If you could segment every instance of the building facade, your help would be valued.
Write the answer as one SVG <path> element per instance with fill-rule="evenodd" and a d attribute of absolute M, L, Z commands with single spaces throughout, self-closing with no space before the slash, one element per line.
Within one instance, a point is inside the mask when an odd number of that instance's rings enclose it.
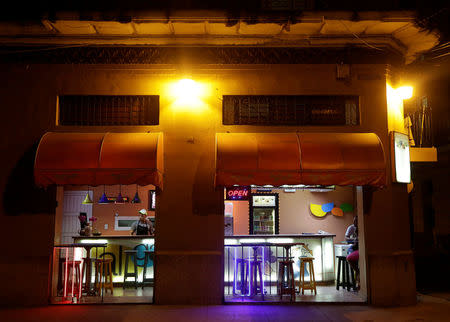
<path fill-rule="evenodd" d="M 2 237 L 1 284 L 0 299 L 7 304 L 47 304 L 50 279 L 49 264 L 55 233 L 55 215 L 62 205 L 56 203 L 56 186 L 44 190 L 35 188 L 32 175 L 34 155 L 40 138 L 47 132 L 109 132 L 164 133 L 164 165 L 163 188 L 157 191 L 155 304 L 219 304 L 223 302 L 223 265 L 224 231 L 223 187 L 215 187 L 216 155 L 216 133 L 375 133 L 383 144 L 386 166 L 386 185 L 380 189 L 364 189 L 364 226 L 368 302 L 377 305 L 399 305 L 415 303 L 415 274 L 410 242 L 407 184 L 393 182 L 391 172 L 390 131 L 404 132 L 402 101 L 391 97 L 392 89 L 403 85 L 398 69 L 417 52 L 431 47 L 437 41 L 434 35 L 424 33 L 412 23 L 412 16 L 401 13 L 365 16 L 358 22 L 350 21 L 350 14 L 335 13 L 326 15 L 312 14 L 298 23 L 263 22 L 252 24 L 242 21 L 230 26 L 223 19 L 190 15 L 172 18 L 169 22 L 137 21 L 127 23 L 60 19 L 55 21 L 44 20 L 33 30 L 10 25 L 3 29 L 3 42 L 9 46 L 3 55 L 0 89 L 3 109 L 1 146 L 3 158 L 0 184 L 3 192 L 2 222 L 5 228 Z M 226 124 L 224 96 L 357 96 L 357 122 L 305 125 L 267 124 Z M 60 97 L 71 96 L 121 96 L 154 95 L 159 97 L 159 119 L 155 125 L 65 125 L 60 123 L 59 112 Z M 196 83 L 187 102 L 181 95 L 184 89 L 175 87 L 182 78 Z"/>

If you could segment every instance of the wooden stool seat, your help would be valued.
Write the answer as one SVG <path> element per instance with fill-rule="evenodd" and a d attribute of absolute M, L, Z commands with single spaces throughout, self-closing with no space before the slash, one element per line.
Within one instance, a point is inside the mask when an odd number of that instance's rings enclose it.
<path fill-rule="evenodd" d="M 113 294 L 113 290 L 112 267 L 112 259 L 96 259 L 95 264 L 95 289 L 100 293 L 102 289 L 106 290 L 110 290 L 111 294 Z"/>
<path fill-rule="evenodd" d="M 290 295 L 290 301 L 295 301 L 295 285 L 294 278 L 293 265 L 294 261 L 289 259 L 290 260 L 283 260 L 279 261 L 278 287 L 278 292 L 280 296 L 280 301 L 285 293 Z M 285 278 L 286 275 L 286 280 Z"/>
<path fill-rule="evenodd" d="M 314 291 L 317 296 L 316 284 L 315 279 L 314 267 L 313 263 L 314 259 L 313 257 L 301 257 L 299 258 L 300 262 L 300 266 L 299 287 L 299 293 L 304 294 L 304 290 L 309 290 Z M 305 270 L 306 264 L 309 264 L 309 277 L 310 277 L 309 281 L 305 282 Z"/>

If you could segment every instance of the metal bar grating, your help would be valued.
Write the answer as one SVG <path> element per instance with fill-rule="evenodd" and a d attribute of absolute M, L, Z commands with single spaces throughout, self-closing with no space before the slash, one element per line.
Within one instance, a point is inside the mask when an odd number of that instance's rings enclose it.
<path fill-rule="evenodd" d="M 109 125 L 114 126 L 137 125 L 159 125 L 159 96 L 155 95 L 140 95 L 136 96 L 126 95 L 117 96 L 99 95 L 65 95 L 59 97 L 59 125 L 74 126 L 102 126 Z"/>
<path fill-rule="evenodd" d="M 359 100 L 357 96 L 303 96 L 287 95 L 283 96 L 279 95 L 227 95 L 223 97 L 223 124 L 228 125 L 288 125 L 292 126 L 311 125 L 327 126 L 346 125 L 358 125 L 360 121 L 359 118 Z"/>

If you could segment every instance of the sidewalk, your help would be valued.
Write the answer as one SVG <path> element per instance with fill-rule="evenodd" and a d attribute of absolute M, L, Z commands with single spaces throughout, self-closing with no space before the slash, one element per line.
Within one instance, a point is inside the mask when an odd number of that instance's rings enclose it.
<path fill-rule="evenodd" d="M 146 305 L 90 305 L 68 306 L 52 306 L 37 308 L 1 308 L 0 313 L 0 322 L 29 321 L 67 322 L 78 321 L 87 322 L 92 321 L 101 322 L 105 321 L 109 322 L 118 321 L 143 322 L 156 321 L 160 322 L 171 321 L 271 321 L 401 321 L 450 321 L 450 302 L 446 298 L 427 295 L 418 295 L 418 305 L 407 307 L 385 308 L 376 308 L 367 306 L 333 305 L 233 305 L 211 306 L 168 306 Z"/>

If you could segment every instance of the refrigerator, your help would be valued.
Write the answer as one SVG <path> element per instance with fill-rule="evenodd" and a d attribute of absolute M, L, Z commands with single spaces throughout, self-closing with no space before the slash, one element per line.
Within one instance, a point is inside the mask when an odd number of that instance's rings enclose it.
<path fill-rule="evenodd" d="M 268 235 L 279 234 L 279 212 L 278 193 L 252 193 L 250 203 L 249 212 L 249 234 L 259 235 L 260 234 Z"/>

